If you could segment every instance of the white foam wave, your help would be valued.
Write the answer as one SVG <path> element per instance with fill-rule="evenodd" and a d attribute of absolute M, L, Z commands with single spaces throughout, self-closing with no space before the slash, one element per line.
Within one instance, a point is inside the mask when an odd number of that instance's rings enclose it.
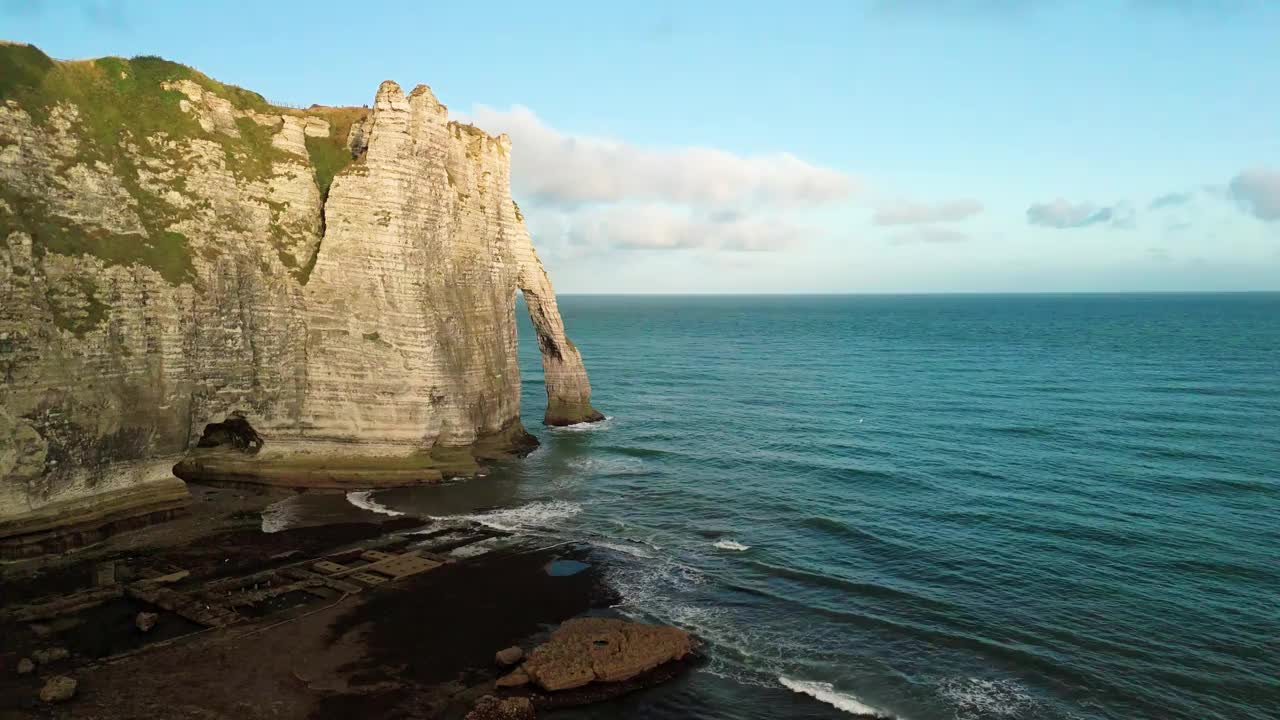
<path fill-rule="evenodd" d="M 355 491 L 346 493 L 346 498 L 348 502 L 357 507 L 367 511 L 390 516 L 401 516 L 405 514 L 387 507 L 379 503 L 372 498 L 373 491 Z"/>
<path fill-rule="evenodd" d="M 614 416 L 606 416 L 604 420 L 593 422 L 585 422 L 564 426 L 560 426 L 551 428 L 552 432 L 560 433 L 569 432 L 593 432 L 608 429 Z"/>
<path fill-rule="evenodd" d="M 893 718 L 894 716 L 881 710 L 865 704 L 852 694 L 836 691 L 831 683 L 799 680 L 792 679 L 781 675 L 778 680 L 782 685 L 796 692 L 804 694 L 849 713 L 856 715 L 880 718 Z"/>
<path fill-rule="evenodd" d="M 730 539 L 721 539 L 714 543 L 714 547 L 724 550 L 737 551 L 744 551 L 750 549 L 751 546 L 740 543 Z"/>
<path fill-rule="evenodd" d="M 301 517 L 297 506 L 300 495 L 294 495 L 271 504 L 262 510 L 260 514 L 261 520 L 261 531 L 265 533 L 275 533 L 291 528 Z"/>
<path fill-rule="evenodd" d="M 955 717 L 962 720 L 997 717 L 1020 717 L 1033 711 L 1038 702 L 1017 682 L 1005 679 L 985 679 L 973 677 L 953 677 L 942 680 L 939 684 L 939 692 L 955 708 Z"/>
<path fill-rule="evenodd" d="M 619 602 L 612 607 L 635 620 L 655 620 L 683 627 L 702 636 L 704 629 L 720 626 L 711 616 L 723 613 L 723 608 L 699 602 L 692 597 L 698 587 L 708 582 L 706 576 L 698 569 L 661 554 L 633 561 L 606 563 L 606 580 L 619 596 Z"/>
<path fill-rule="evenodd" d="M 546 530 L 559 525 L 565 520 L 582 512 L 582 508 L 579 504 L 560 500 L 534 502 L 521 506 L 474 514 L 432 517 L 439 522 L 474 522 L 503 531 L 512 532 Z"/>
<path fill-rule="evenodd" d="M 577 474 L 586 475 L 619 475 L 644 474 L 647 470 L 642 459 L 634 457 L 616 457 L 584 456 L 571 460 L 568 464 L 569 468 Z"/>
<path fill-rule="evenodd" d="M 590 544 L 600 547 L 635 557 L 648 559 L 653 557 L 653 554 L 647 549 L 637 545 L 600 540 L 593 540 Z"/>
<path fill-rule="evenodd" d="M 450 551 L 447 554 L 452 557 L 460 559 L 475 557 L 486 554 L 494 550 L 500 539 L 498 538 L 491 538 L 482 541 L 461 546 Z"/>

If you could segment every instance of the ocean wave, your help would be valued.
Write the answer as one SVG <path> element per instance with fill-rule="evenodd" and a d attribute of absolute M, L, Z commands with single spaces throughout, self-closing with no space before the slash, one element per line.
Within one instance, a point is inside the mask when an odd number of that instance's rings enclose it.
<path fill-rule="evenodd" d="M 379 514 L 391 516 L 403 516 L 405 513 L 391 509 L 375 501 L 372 497 L 374 491 L 353 491 L 346 494 L 347 501 L 354 506 L 367 511 Z"/>
<path fill-rule="evenodd" d="M 613 476 L 624 475 L 643 474 L 647 472 L 644 461 L 637 457 L 621 456 L 584 456 L 571 459 L 568 464 L 574 473 L 586 475 Z"/>
<path fill-rule="evenodd" d="M 750 549 L 751 546 L 743 544 L 733 540 L 727 539 L 721 539 L 713 544 L 716 548 L 733 551 L 744 551 Z"/>
<path fill-rule="evenodd" d="M 814 515 L 804 517 L 798 522 L 801 526 L 820 531 L 826 533 L 864 542 L 872 543 L 890 548 L 910 550 L 910 547 L 896 540 L 886 538 L 872 532 L 830 517 Z"/>
<path fill-rule="evenodd" d="M 649 550 L 635 544 L 616 542 L 605 540 L 591 540 L 592 545 L 635 557 L 647 559 L 655 557 Z"/>
<path fill-rule="evenodd" d="M 1022 686 L 1011 680 L 997 679 L 993 680 L 970 677 L 944 678 L 938 685 L 939 693 L 953 707 L 957 720 L 976 720 L 994 717 L 1019 717 L 1033 710 L 1038 703 Z"/>
<path fill-rule="evenodd" d="M 781 675 L 777 681 L 790 690 L 807 695 L 841 710 L 859 716 L 881 718 L 893 718 L 896 716 L 863 703 L 854 695 L 837 691 L 831 683 L 799 680 L 795 680 Z"/>
<path fill-rule="evenodd" d="M 534 531 L 544 531 L 554 528 L 565 520 L 582 512 L 582 506 L 576 503 L 560 500 L 534 502 L 520 506 L 464 515 L 434 516 L 432 519 L 442 522 L 473 522 L 507 532 Z"/>
<path fill-rule="evenodd" d="M 703 613 L 702 609 L 687 605 L 680 597 L 706 582 L 706 576 L 695 567 L 679 562 L 668 556 L 646 557 L 644 562 L 611 563 L 607 565 L 606 576 L 609 584 L 622 599 L 616 607 L 643 614 L 656 614 L 667 622 L 677 624 L 677 619 Z"/>
<path fill-rule="evenodd" d="M 495 549 L 495 546 L 501 542 L 501 538 L 492 538 L 482 541 L 473 543 L 456 548 L 447 553 L 450 557 L 461 559 L 476 557 L 486 554 Z"/>
<path fill-rule="evenodd" d="M 289 529 L 300 518 L 297 506 L 300 495 L 294 495 L 269 505 L 261 511 L 261 532 L 266 533 L 274 533 Z"/>
<path fill-rule="evenodd" d="M 613 416 L 606 416 L 603 420 L 594 422 L 583 422 L 565 426 L 559 426 L 550 428 L 551 432 L 556 433 L 564 433 L 593 432 L 607 429 L 612 424 Z"/>
<path fill-rule="evenodd" d="M 608 452 L 642 459 L 675 456 L 679 454 L 673 451 L 654 448 L 623 446 L 602 446 L 594 449 L 604 452 Z"/>

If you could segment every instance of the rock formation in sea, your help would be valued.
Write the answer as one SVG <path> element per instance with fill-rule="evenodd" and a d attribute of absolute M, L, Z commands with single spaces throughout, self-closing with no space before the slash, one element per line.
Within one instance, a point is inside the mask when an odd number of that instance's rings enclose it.
<path fill-rule="evenodd" d="M 475 471 L 478 461 L 523 455 L 537 445 L 520 423 L 515 316 L 517 290 L 522 291 L 541 349 L 548 400 L 545 423 L 564 424 L 598 420 L 579 350 L 567 339 L 551 285 L 509 191 L 510 140 L 454 121 L 425 84 L 406 94 L 394 82 L 383 82 L 371 108 L 281 108 L 252 93 L 156 57 L 56 62 L 31 45 L 0 44 L 0 440 L 0 555 L 29 555 L 179 512 L 189 499 L 180 478 L 318 487 L 366 487 L 425 482 Z"/>

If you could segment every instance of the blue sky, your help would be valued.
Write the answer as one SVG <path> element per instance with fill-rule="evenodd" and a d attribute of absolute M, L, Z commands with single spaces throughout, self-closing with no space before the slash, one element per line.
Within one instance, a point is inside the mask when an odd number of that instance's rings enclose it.
<path fill-rule="evenodd" d="M 429 84 L 455 115 L 513 137 L 513 189 L 559 290 L 585 292 L 920 292 L 965 291 L 1280 290 L 1280 3 L 1263 0 L 903 0 L 888 2 L 505 3 L 141 2 L 0 0 L 0 37 L 35 43 L 57 58 L 158 54 L 289 104 L 369 104 L 380 80 Z"/>

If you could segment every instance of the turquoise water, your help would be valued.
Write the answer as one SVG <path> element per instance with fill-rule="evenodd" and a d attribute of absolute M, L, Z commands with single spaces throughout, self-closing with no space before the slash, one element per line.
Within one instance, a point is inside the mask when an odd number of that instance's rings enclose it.
<path fill-rule="evenodd" d="M 526 423 L 545 443 L 527 462 L 471 484 L 484 502 L 510 507 L 490 515 L 507 526 L 592 542 L 610 556 L 610 580 L 622 595 L 624 612 L 688 627 L 709 642 L 710 664 L 675 684 L 582 717 L 837 718 L 866 713 L 917 720 L 988 718 L 1276 718 L 1280 702 L 1280 294 L 1239 295 L 922 296 L 910 297 L 564 297 L 560 308 L 591 373 L 596 406 L 612 419 L 596 426 L 548 430 L 539 425 L 545 402 L 537 353 L 527 321 L 520 329 Z M 387 505 L 437 502 L 387 494 Z"/>

